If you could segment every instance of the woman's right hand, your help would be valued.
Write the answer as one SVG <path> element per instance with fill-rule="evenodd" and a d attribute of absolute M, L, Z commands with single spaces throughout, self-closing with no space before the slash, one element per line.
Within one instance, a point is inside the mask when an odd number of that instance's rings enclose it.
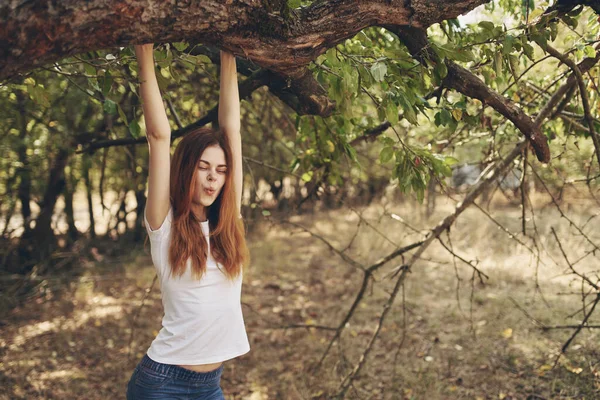
<path fill-rule="evenodd" d="M 147 53 L 153 53 L 153 48 L 154 44 L 152 43 L 148 43 L 146 44 L 138 45 L 134 45 L 134 49 L 136 54 L 136 56 Z"/>

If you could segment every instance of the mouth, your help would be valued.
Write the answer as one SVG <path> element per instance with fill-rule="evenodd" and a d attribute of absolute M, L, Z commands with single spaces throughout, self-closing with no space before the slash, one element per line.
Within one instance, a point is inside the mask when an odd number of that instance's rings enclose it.
<path fill-rule="evenodd" d="M 215 189 L 205 188 L 202 190 L 207 194 L 211 196 L 215 193 Z"/>

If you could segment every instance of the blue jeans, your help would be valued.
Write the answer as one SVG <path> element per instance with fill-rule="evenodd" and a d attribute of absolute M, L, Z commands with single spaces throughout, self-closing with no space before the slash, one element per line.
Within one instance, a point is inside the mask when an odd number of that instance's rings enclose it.
<path fill-rule="evenodd" d="M 225 400 L 220 384 L 223 368 L 223 364 L 215 370 L 207 372 L 196 372 L 174 365 L 159 363 L 149 358 L 147 353 L 136 367 L 129 381 L 127 388 L 127 400 L 144 400 L 148 399 L 173 400 L 177 399 L 212 400 Z"/>

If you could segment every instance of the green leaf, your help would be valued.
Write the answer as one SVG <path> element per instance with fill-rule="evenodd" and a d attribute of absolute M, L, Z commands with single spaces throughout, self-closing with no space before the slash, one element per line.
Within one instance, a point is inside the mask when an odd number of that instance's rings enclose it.
<path fill-rule="evenodd" d="M 189 45 L 189 44 L 185 42 L 176 42 L 172 44 L 179 52 L 183 51 L 190 46 Z"/>
<path fill-rule="evenodd" d="M 199 64 L 203 63 L 208 64 L 212 64 L 212 61 L 208 56 L 204 55 L 198 55 L 197 57 L 196 55 L 197 63 Z"/>
<path fill-rule="evenodd" d="M 462 48 L 458 48 L 449 54 L 449 58 L 450 58 L 457 61 L 464 62 L 473 61 L 475 58 L 474 54 L 470 50 Z"/>
<path fill-rule="evenodd" d="M 116 113 L 117 111 L 116 103 L 109 99 L 106 99 L 104 102 L 103 108 L 106 113 L 110 115 L 112 115 Z"/>
<path fill-rule="evenodd" d="M 384 147 L 381 152 L 380 155 L 380 161 L 382 164 L 387 162 L 391 160 L 394 154 L 394 149 L 391 147 Z"/>
<path fill-rule="evenodd" d="M 360 164 L 358 160 L 356 150 L 348 143 L 344 141 L 342 141 L 343 146 L 346 153 L 354 163 L 358 164 L 359 167 L 360 165 Z"/>
<path fill-rule="evenodd" d="M 47 92 L 40 86 L 36 85 L 27 85 L 27 90 L 29 94 L 31 99 L 36 103 L 44 107 L 50 107 L 50 103 Z"/>
<path fill-rule="evenodd" d="M 271 214 L 272 213 L 268 210 L 262 210 L 262 215 L 266 217 L 266 216 L 270 216 Z"/>
<path fill-rule="evenodd" d="M 394 141 L 390 137 L 382 135 L 381 134 L 378 138 L 379 141 L 383 144 L 387 146 L 392 146 L 394 145 Z"/>
<path fill-rule="evenodd" d="M 507 34 L 505 37 L 503 44 L 502 53 L 505 57 L 506 56 L 512 51 L 514 40 L 514 36 Z"/>
<path fill-rule="evenodd" d="M 596 57 L 596 51 L 594 47 L 590 45 L 588 45 L 584 47 L 584 54 L 587 56 L 585 57 L 594 58 Z"/>
<path fill-rule="evenodd" d="M 302 173 L 301 179 L 305 182 L 310 182 L 312 178 L 314 172 L 310 171 L 303 174 Z"/>
<path fill-rule="evenodd" d="M 404 112 L 403 117 L 413 125 L 417 125 L 418 123 L 416 114 L 412 104 L 407 96 L 411 93 L 407 91 L 405 92 L 397 92 L 397 98 Z"/>
<path fill-rule="evenodd" d="M 168 67 L 168 70 L 173 79 L 176 83 L 180 83 L 181 79 L 181 77 L 179 73 L 175 70 L 177 69 L 172 65 Z"/>
<path fill-rule="evenodd" d="M 440 114 L 440 124 L 446 126 L 452 122 L 452 117 L 450 113 L 447 109 L 442 109 L 439 114 Z"/>
<path fill-rule="evenodd" d="M 523 51 L 527 58 L 528 58 L 532 61 L 534 61 L 534 50 L 532 46 L 528 43 L 523 43 Z"/>
<path fill-rule="evenodd" d="M 494 23 L 493 23 L 489 21 L 480 21 L 478 24 L 484 31 L 493 32 L 494 27 L 495 27 Z"/>
<path fill-rule="evenodd" d="M 393 101 L 389 100 L 387 102 L 385 112 L 386 110 L 386 117 L 389 122 L 393 125 L 397 124 L 398 122 L 398 109 L 396 105 Z"/>
<path fill-rule="evenodd" d="M 462 120 L 462 114 L 463 116 L 462 110 L 458 109 L 453 109 L 451 113 L 453 117 L 456 121 L 458 121 Z"/>
<path fill-rule="evenodd" d="M 561 17 L 563 21 L 564 22 L 568 25 L 573 28 L 576 28 L 578 24 L 578 23 L 577 19 L 570 17 L 572 16 L 565 15 Z"/>
<path fill-rule="evenodd" d="M 109 94 L 112 84 L 113 80 L 110 71 L 107 71 L 102 79 L 102 92 L 105 97 Z"/>
<path fill-rule="evenodd" d="M 135 119 L 131 121 L 129 125 L 129 131 L 134 138 L 139 138 L 141 130 L 141 128 L 137 121 Z"/>
<path fill-rule="evenodd" d="M 518 57 L 510 53 L 509 58 L 509 65 L 514 78 L 517 79 L 519 74 L 519 61 Z"/>
<path fill-rule="evenodd" d="M 387 73 L 387 67 L 385 63 L 381 62 L 375 62 L 371 67 L 371 74 L 375 80 L 375 81 L 379 82 L 383 81 Z"/>
<path fill-rule="evenodd" d="M 157 69 L 156 72 L 156 77 L 158 86 L 162 93 L 165 93 L 167 90 L 167 86 L 168 88 L 169 81 L 164 77 L 159 69 Z"/>
<path fill-rule="evenodd" d="M 554 23 L 549 24 L 550 32 L 550 40 L 553 41 L 555 40 L 558 34 L 558 24 L 554 22 Z"/>
<path fill-rule="evenodd" d="M 95 67 L 87 63 L 83 63 L 85 73 L 88 75 L 93 76 L 97 75 L 97 71 Z"/>
<path fill-rule="evenodd" d="M 503 60 L 502 55 L 500 52 L 496 52 L 495 54 L 494 61 L 494 67 L 496 74 L 497 78 L 501 76 L 503 71 L 502 66 L 502 64 Z"/>
<path fill-rule="evenodd" d="M 440 60 L 436 65 L 434 71 L 441 82 L 447 75 L 448 70 L 444 60 Z"/>
<path fill-rule="evenodd" d="M 446 165 L 451 166 L 456 164 L 460 161 L 458 159 L 451 156 L 447 156 L 445 157 L 444 158 L 444 162 Z"/>
<path fill-rule="evenodd" d="M 116 104 L 117 110 L 119 115 L 121 119 L 127 127 L 128 124 L 128 121 L 126 116 L 121 107 L 117 102 Z"/>
<path fill-rule="evenodd" d="M 545 50 L 547 46 L 547 38 L 544 32 L 533 32 L 531 35 L 532 40 L 534 40 L 541 48 Z"/>

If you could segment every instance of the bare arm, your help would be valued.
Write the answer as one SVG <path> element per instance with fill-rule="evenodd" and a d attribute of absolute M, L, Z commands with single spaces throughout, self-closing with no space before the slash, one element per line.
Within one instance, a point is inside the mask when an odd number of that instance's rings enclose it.
<path fill-rule="evenodd" d="M 234 175 L 234 184 L 238 213 L 241 209 L 241 204 L 243 180 L 242 155 L 242 149 L 240 129 L 240 105 L 235 56 L 225 51 L 221 51 L 220 54 L 221 67 L 218 117 L 219 125 L 224 131 L 228 137 L 230 143 L 233 160 L 233 165 L 231 169 Z"/>
<path fill-rule="evenodd" d="M 153 44 L 135 45 L 135 51 L 139 66 L 140 92 L 142 99 L 143 111 L 149 148 L 149 160 L 148 198 L 146 206 L 146 216 L 152 230 L 156 230 L 161 226 L 167 215 L 170 205 L 170 145 L 171 131 L 158 85 L 155 74 L 153 51 Z"/>

